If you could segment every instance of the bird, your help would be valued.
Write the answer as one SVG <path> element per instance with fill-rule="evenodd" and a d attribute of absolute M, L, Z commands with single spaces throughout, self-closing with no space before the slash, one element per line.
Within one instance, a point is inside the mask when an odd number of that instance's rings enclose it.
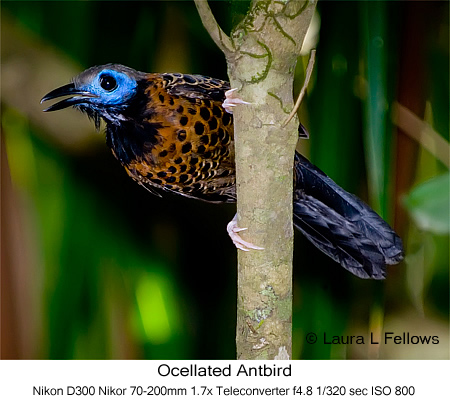
<path fill-rule="evenodd" d="M 43 110 L 47 112 L 73 107 L 88 115 L 99 131 L 102 118 L 106 124 L 106 143 L 131 178 L 151 192 L 157 195 L 165 191 L 213 203 L 236 203 L 233 117 L 232 112 L 234 106 L 249 104 L 238 97 L 227 81 L 204 76 L 176 73 L 145 73 L 120 64 L 106 64 L 91 67 L 72 79 L 70 83 L 51 91 L 42 98 L 41 102 L 66 97 Z M 304 156 L 296 151 L 294 159 L 293 224 L 315 246 L 354 275 L 364 279 L 385 279 L 387 266 L 398 264 L 404 257 L 402 241 L 393 229 L 373 210 L 359 198 L 343 189 Z M 263 249 L 240 238 L 235 216 L 226 228 L 235 245 L 242 250 Z M 299 137 L 309 137 L 306 128 L 299 124 Z"/>

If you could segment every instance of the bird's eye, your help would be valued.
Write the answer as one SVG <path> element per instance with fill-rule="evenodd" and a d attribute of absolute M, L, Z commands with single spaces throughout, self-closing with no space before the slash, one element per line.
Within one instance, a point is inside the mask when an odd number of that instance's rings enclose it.
<path fill-rule="evenodd" d="M 103 89 L 107 91 L 111 91 L 115 89 L 117 87 L 117 83 L 114 77 L 113 77 L 109 75 L 102 75 L 100 78 L 100 85 Z"/>

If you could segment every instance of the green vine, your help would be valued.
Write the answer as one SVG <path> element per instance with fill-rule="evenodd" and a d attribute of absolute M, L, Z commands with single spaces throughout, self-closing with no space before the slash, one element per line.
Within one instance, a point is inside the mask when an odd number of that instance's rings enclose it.
<path fill-rule="evenodd" d="M 259 58 L 268 57 L 268 60 L 266 66 L 262 72 L 258 73 L 249 80 L 245 80 L 244 82 L 252 84 L 257 83 L 262 81 L 266 78 L 268 74 L 273 61 L 273 57 L 271 52 L 268 46 L 263 43 L 259 41 L 256 42 L 265 49 L 267 53 L 264 55 L 257 55 L 249 53 L 241 52 L 255 58 Z"/>
<path fill-rule="evenodd" d="M 278 29 L 279 32 L 288 39 L 293 42 L 294 45 L 296 45 L 296 43 L 294 39 L 284 30 L 278 21 L 275 17 L 276 16 L 272 15 L 273 20 L 275 24 Z"/>
<path fill-rule="evenodd" d="M 271 92 L 268 92 L 268 94 L 276 99 L 280 102 L 281 109 L 282 109 L 284 113 L 289 114 L 289 109 L 284 106 L 282 101 L 280 97 L 275 94 Z"/>
<path fill-rule="evenodd" d="M 309 1 L 307 0 L 305 0 L 302 5 L 299 9 L 295 14 L 290 15 L 286 13 L 284 15 L 288 18 L 292 20 L 293 19 L 300 15 L 307 7 L 309 3 Z M 293 0 L 296 1 L 298 0 Z M 286 6 L 287 8 L 287 5 Z"/>

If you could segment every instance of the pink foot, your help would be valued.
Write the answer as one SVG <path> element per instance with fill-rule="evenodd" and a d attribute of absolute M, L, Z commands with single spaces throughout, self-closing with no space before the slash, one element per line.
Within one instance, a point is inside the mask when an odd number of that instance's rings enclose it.
<path fill-rule="evenodd" d="M 239 228 L 237 225 L 237 213 L 232 220 L 228 223 L 227 227 L 227 231 L 231 239 L 236 247 L 244 251 L 250 251 L 250 249 L 260 250 L 264 250 L 264 248 L 255 245 L 242 239 L 238 233 L 247 229 L 248 228 Z"/>
<path fill-rule="evenodd" d="M 234 92 L 238 89 L 236 88 L 229 90 L 225 92 L 225 96 L 226 98 L 222 105 L 223 107 L 226 111 L 227 112 L 231 114 L 233 113 L 232 108 L 240 104 L 252 104 L 237 97 L 234 97 Z"/>

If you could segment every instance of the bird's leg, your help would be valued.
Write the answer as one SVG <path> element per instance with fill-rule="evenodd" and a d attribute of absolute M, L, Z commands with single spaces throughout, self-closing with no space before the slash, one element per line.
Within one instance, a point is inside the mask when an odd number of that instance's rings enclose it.
<path fill-rule="evenodd" d="M 264 248 L 255 245 L 242 239 L 238 233 L 247 229 L 248 228 L 239 228 L 237 225 L 237 214 L 235 214 L 234 218 L 228 223 L 227 227 L 227 231 L 234 245 L 239 249 L 246 251 L 250 251 L 250 249 L 263 250 Z M 228 90 L 224 93 L 226 98 L 222 105 L 226 112 L 232 114 L 233 112 L 232 108 L 239 104 L 252 104 L 243 100 L 238 97 L 234 97 L 234 92 L 238 89 L 236 88 Z"/>
<path fill-rule="evenodd" d="M 235 214 L 234 218 L 228 223 L 227 227 L 227 231 L 234 245 L 239 249 L 244 251 L 248 251 L 251 249 L 259 250 L 263 250 L 263 248 L 255 245 L 242 239 L 238 233 L 248 228 L 239 228 L 237 225 L 237 214 Z M 226 98 L 222 105 L 226 112 L 232 114 L 233 112 L 232 108 L 239 104 L 252 104 L 243 100 L 238 97 L 234 97 L 234 92 L 238 89 L 236 88 L 228 90 L 224 93 Z"/>
<path fill-rule="evenodd" d="M 234 218 L 228 223 L 227 227 L 227 231 L 231 239 L 236 247 L 244 251 L 248 251 L 251 249 L 260 250 L 264 250 L 264 248 L 255 245 L 242 239 L 238 233 L 247 229 L 248 228 L 239 228 L 237 225 L 237 214 L 235 214 Z"/>
<path fill-rule="evenodd" d="M 239 104 L 252 104 L 243 100 L 238 97 L 234 97 L 234 92 L 238 89 L 236 88 L 229 90 L 225 92 L 225 98 L 226 98 L 222 105 L 225 110 L 229 113 L 232 114 L 233 112 L 232 108 Z"/>

